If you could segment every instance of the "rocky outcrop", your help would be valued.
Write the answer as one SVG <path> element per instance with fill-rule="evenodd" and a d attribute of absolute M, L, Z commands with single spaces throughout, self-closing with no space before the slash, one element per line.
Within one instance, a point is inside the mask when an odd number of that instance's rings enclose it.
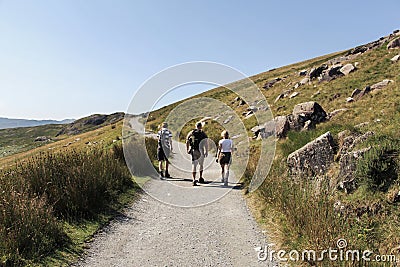
<path fill-rule="evenodd" d="M 48 137 L 44 136 L 40 136 L 36 137 L 34 141 L 37 142 L 46 142 L 52 140 Z"/>
<path fill-rule="evenodd" d="M 302 127 L 303 127 L 305 122 L 309 120 L 311 121 L 313 125 L 323 122 L 327 120 L 327 114 L 323 108 L 316 102 L 310 101 L 311 102 L 306 102 L 299 104 L 297 104 L 294 108 L 292 113 L 293 117 L 297 124 L 298 124 Z"/>
<path fill-rule="evenodd" d="M 311 178 L 319 176 L 324 175 L 333 161 L 335 152 L 335 144 L 332 136 L 330 132 L 327 132 L 311 142 L 307 144 L 301 148 L 290 154 L 287 159 L 287 163 L 289 168 L 289 171 L 292 175 L 302 177 L 307 177 Z"/>
<path fill-rule="evenodd" d="M 340 72 L 344 75 L 347 75 L 355 70 L 355 66 L 354 68 L 353 64 L 349 63 L 350 64 L 347 64 L 340 68 Z"/>
<path fill-rule="evenodd" d="M 392 80 L 386 79 L 382 81 L 375 84 L 371 86 L 371 90 L 378 90 L 382 89 L 388 85 L 390 83 L 394 81 Z"/>
<path fill-rule="evenodd" d="M 399 48 L 400 46 L 400 38 L 397 38 L 393 40 L 388 43 L 387 48 L 388 49 L 392 49 Z"/>
<path fill-rule="evenodd" d="M 264 84 L 263 88 L 266 89 L 272 88 L 274 84 L 282 80 L 282 79 L 278 77 L 279 78 L 275 78 L 269 81 Z"/>
<path fill-rule="evenodd" d="M 322 74 L 324 70 L 328 69 L 328 66 L 325 64 L 322 65 L 316 68 L 312 68 L 310 71 L 309 76 L 310 80 L 317 78 Z"/>

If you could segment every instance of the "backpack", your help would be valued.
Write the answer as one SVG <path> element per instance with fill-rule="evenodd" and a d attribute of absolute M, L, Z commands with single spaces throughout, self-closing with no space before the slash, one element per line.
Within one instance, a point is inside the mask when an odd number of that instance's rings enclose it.
<path fill-rule="evenodd" d="M 200 143 L 203 139 L 207 138 L 206 137 L 205 133 L 196 129 L 195 128 L 192 132 L 191 137 L 190 135 L 188 142 L 189 140 L 190 145 L 193 149 L 198 150 L 200 149 Z"/>

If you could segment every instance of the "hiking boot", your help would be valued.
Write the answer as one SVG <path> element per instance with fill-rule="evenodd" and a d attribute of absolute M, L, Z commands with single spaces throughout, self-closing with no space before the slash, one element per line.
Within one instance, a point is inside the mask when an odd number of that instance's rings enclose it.
<path fill-rule="evenodd" d="M 193 186 L 198 186 L 197 182 L 199 181 L 195 180 L 193 182 Z"/>
<path fill-rule="evenodd" d="M 204 178 L 202 177 L 199 178 L 199 183 L 204 184 L 205 182 Z"/>
<path fill-rule="evenodd" d="M 166 179 L 164 177 L 163 171 L 160 171 L 159 174 L 159 178 L 162 180 Z"/>
<path fill-rule="evenodd" d="M 170 174 L 167 172 L 165 174 L 165 178 L 171 178 Z"/>
<path fill-rule="evenodd" d="M 224 183 L 224 177 L 221 178 L 221 183 Z"/>

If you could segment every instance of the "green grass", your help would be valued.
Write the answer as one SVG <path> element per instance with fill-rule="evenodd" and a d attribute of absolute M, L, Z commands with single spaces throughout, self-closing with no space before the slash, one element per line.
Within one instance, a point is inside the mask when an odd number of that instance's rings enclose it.
<path fill-rule="evenodd" d="M 273 237 L 273 241 L 286 249 L 306 249 L 335 247 L 335 243 L 338 238 L 346 238 L 353 248 L 370 249 L 376 252 L 390 254 L 400 242 L 399 205 L 388 200 L 392 195 L 400 190 L 398 179 L 399 173 L 398 162 L 400 133 L 398 129 L 400 124 L 400 63 L 391 63 L 390 58 L 399 53 L 399 50 L 387 50 L 385 44 L 380 47 L 366 52 L 356 58 L 342 64 L 358 62 L 357 70 L 347 75 L 328 82 L 313 81 L 294 90 L 300 93 L 297 97 L 291 99 L 285 98 L 273 103 L 279 94 L 291 88 L 303 78 L 298 75 L 298 71 L 320 66 L 328 60 L 347 53 L 347 51 L 339 52 L 272 70 L 250 77 L 260 89 L 269 80 L 279 77 L 284 79 L 267 90 L 261 89 L 269 104 L 274 116 L 290 114 L 296 104 L 308 101 L 316 101 L 328 112 L 343 108 L 348 110 L 317 126 L 315 130 L 304 132 L 290 132 L 286 139 L 278 141 L 274 161 L 270 172 L 263 185 L 255 192 L 249 195 L 253 210 L 258 220 Z M 286 159 L 288 155 L 325 132 L 330 131 L 338 143 L 337 134 L 344 130 L 362 133 L 369 131 L 375 132 L 375 137 L 361 146 L 374 147 L 358 165 L 358 178 L 360 185 L 354 193 L 348 194 L 335 190 L 339 171 L 339 163 L 335 161 L 324 179 L 317 181 L 295 181 L 287 173 Z M 223 101 L 241 115 L 247 106 L 239 107 L 232 102 L 236 95 L 221 86 L 194 97 L 208 97 Z M 355 88 L 363 89 L 385 79 L 390 79 L 395 81 L 382 90 L 375 91 L 352 103 L 347 103 L 346 100 Z M 258 141 L 252 140 L 250 149 L 252 157 L 248 165 L 243 179 L 246 185 L 252 176 L 258 160 L 259 146 Z M 147 128 L 155 128 L 154 124 L 162 122 L 176 104 L 151 112 L 152 120 L 148 121 Z M 250 137 L 250 130 L 255 124 L 254 120 L 243 121 Z M 339 200 L 346 209 L 340 212 L 332 208 Z M 354 127 L 361 123 L 368 123 L 361 128 Z M 204 131 L 218 132 L 215 127 Z M 186 134 L 190 127 L 185 127 L 182 135 Z M 242 83 L 238 82 L 234 86 L 240 87 Z M 320 94 L 312 97 L 318 90 Z"/>

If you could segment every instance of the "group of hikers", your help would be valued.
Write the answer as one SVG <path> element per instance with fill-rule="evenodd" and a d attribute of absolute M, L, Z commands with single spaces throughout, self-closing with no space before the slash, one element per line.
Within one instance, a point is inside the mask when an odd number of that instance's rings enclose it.
<path fill-rule="evenodd" d="M 205 180 L 203 176 L 204 166 L 204 160 L 208 155 L 209 150 L 207 134 L 203 130 L 203 124 L 199 121 L 196 125 L 196 128 L 189 132 L 186 138 L 186 152 L 191 155 L 192 167 L 192 181 L 194 186 L 205 183 Z M 168 123 L 163 122 L 157 135 L 158 140 L 157 157 L 159 164 L 159 174 L 161 179 L 170 178 L 169 169 L 169 156 L 173 150 L 172 141 L 172 134 L 168 127 Z M 226 187 L 228 184 L 229 170 L 232 160 L 233 142 L 229 137 L 228 131 L 224 130 L 221 134 L 221 140 L 219 140 L 216 161 L 221 167 L 221 181 Z M 199 180 L 196 179 L 197 168 L 199 165 Z M 165 171 L 164 173 L 163 164 L 165 161 Z"/>

